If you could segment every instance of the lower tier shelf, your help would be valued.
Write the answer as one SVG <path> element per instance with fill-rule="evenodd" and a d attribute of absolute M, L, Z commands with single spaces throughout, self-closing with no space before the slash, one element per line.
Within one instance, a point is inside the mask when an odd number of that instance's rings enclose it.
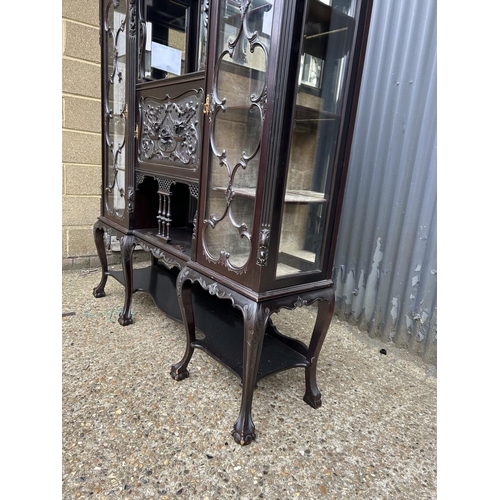
<path fill-rule="evenodd" d="M 242 313 L 233 307 L 230 300 L 215 298 L 196 284 L 193 284 L 193 307 L 198 339 L 191 346 L 203 350 L 234 373 L 241 379 L 243 374 L 243 355 L 244 327 Z M 269 320 L 264 338 L 261 358 L 257 376 L 257 381 L 271 374 L 297 367 L 306 367 L 310 365 L 306 358 L 307 348 L 303 343 L 295 339 L 282 335 Z M 134 270 L 133 279 L 133 293 L 140 291 L 149 293 L 160 310 L 172 319 L 182 322 L 182 318 L 176 292 L 176 279 L 179 272 L 177 268 L 168 269 L 158 264 Z M 124 284 L 123 273 L 119 271 L 110 271 L 108 274 Z"/>

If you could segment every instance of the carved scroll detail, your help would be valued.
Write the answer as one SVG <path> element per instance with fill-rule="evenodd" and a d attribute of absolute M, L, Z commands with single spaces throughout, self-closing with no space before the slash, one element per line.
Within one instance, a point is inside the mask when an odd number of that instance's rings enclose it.
<path fill-rule="evenodd" d="M 167 267 L 172 267 L 174 266 L 182 270 L 182 266 L 180 262 L 167 256 L 169 255 L 159 248 L 148 243 L 142 240 L 141 240 L 140 244 L 143 249 L 150 252 L 156 258 L 163 261 Z"/>
<path fill-rule="evenodd" d="M 190 90 L 172 99 L 168 94 L 162 102 L 150 97 L 143 97 L 140 102 L 141 122 L 141 130 L 139 144 L 139 158 L 141 162 L 158 162 L 197 169 L 199 162 L 199 146 L 201 111 L 203 104 L 204 93 L 201 88 L 197 90 Z"/>
<path fill-rule="evenodd" d="M 262 227 L 259 234 L 258 250 L 257 261 L 257 265 L 262 266 L 267 266 L 268 261 L 269 245 L 270 233 L 270 229 L 269 225 L 265 225 L 267 226 Z"/>
<path fill-rule="evenodd" d="M 235 31 L 227 40 L 215 59 L 213 79 L 210 90 L 210 100 L 207 100 L 208 108 L 210 147 L 213 158 L 213 169 L 218 164 L 222 171 L 221 177 L 227 175 L 227 185 L 220 187 L 225 187 L 225 204 L 221 204 L 211 213 L 205 213 L 200 232 L 203 246 L 202 253 L 210 264 L 220 265 L 237 274 L 247 273 L 255 243 L 252 239 L 250 225 L 244 221 L 240 221 L 233 201 L 236 195 L 235 188 L 238 176 L 242 175 L 242 171 L 256 168 L 252 162 L 260 152 L 264 122 L 267 110 L 267 72 L 269 60 L 267 41 L 256 31 L 252 31 L 249 20 L 252 0 L 240 0 L 239 5 L 240 15 L 238 16 L 239 22 L 234 26 Z M 243 107 L 255 116 L 255 134 L 258 138 L 250 151 L 242 149 L 237 160 L 225 151 L 234 145 L 223 148 L 216 139 L 215 134 L 218 119 L 222 120 L 222 114 L 235 105 L 240 107 L 242 98 L 245 103 Z M 223 72 L 223 64 L 229 60 L 241 65 L 247 65 L 246 50 L 262 52 L 264 81 L 261 88 L 249 89 L 248 94 L 237 99 L 218 94 L 224 88 L 219 86 L 219 77 Z M 223 221 L 227 221 L 234 227 L 231 236 L 237 234 L 244 242 L 245 250 L 232 257 L 227 248 L 222 248 L 215 243 L 213 235 L 217 233 L 217 225 Z M 267 265 L 267 252 L 264 247 L 268 243 L 259 241 L 259 249 L 262 245 L 262 256 L 258 258 L 258 265 Z M 266 11 L 272 8 L 270 4 L 265 7 Z M 261 241 L 266 236 L 261 234 Z M 228 136 L 227 141 L 231 140 Z"/>
<path fill-rule="evenodd" d="M 136 172 L 136 187 L 138 188 L 139 186 L 144 180 L 146 176 L 144 173 L 140 172 Z"/>
<path fill-rule="evenodd" d="M 135 205 L 135 191 L 133 187 L 129 187 L 128 190 L 128 194 L 127 211 L 130 213 L 134 213 Z"/>

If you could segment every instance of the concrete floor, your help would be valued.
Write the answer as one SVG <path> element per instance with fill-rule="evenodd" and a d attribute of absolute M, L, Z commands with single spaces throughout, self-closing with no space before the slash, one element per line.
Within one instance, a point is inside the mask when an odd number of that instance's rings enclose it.
<path fill-rule="evenodd" d="M 369 338 L 365 333 L 334 318 L 318 362 L 318 382 L 324 405 L 316 411 L 303 402 L 304 372 L 300 367 L 262 379 L 254 395 L 253 416 L 257 431 L 257 440 L 244 448 L 234 442 L 230 433 L 238 414 L 241 395 L 240 381 L 206 354 L 196 349 L 190 365 L 190 378 L 178 383 L 169 376 L 170 365 L 181 359 L 184 349 L 184 327 L 157 309 L 148 294 L 138 292 L 133 296 L 133 324 L 124 328 L 116 322 L 123 303 L 123 286 L 109 277 L 104 298 L 94 299 L 92 289 L 100 280 L 100 271 L 63 271 L 62 372 L 62 500 L 82 498 L 107 499 L 281 499 L 355 498 L 374 499 L 437 499 L 436 417 L 437 381 L 435 369 L 405 352 Z M 291 311 L 283 310 L 272 319 L 282 333 L 307 340 L 316 314 L 312 307 Z"/>

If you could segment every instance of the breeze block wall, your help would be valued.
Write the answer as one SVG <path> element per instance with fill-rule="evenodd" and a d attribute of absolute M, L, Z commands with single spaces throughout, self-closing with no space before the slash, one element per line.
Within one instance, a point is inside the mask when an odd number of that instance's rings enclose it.
<path fill-rule="evenodd" d="M 100 80 L 99 11 L 99 0 L 62 0 L 62 7 L 62 191 L 62 247 L 63 269 L 73 268 L 98 267 L 99 263 L 93 239 L 92 228 L 100 212 L 101 161 Z"/>

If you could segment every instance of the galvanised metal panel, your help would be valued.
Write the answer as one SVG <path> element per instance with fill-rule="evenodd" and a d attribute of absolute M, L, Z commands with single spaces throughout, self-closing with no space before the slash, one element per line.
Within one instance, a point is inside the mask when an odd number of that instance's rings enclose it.
<path fill-rule="evenodd" d="M 436 219 L 437 192 L 436 183 L 437 98 L 436 85 L 436 0 L 375 0 L 374 4 L 343 209 L 335 259 L 334 274 L 338 316 L 355 324 L 370 335 L 406 348 L 431 363 L 437 364 L 437 260 Z"/>

